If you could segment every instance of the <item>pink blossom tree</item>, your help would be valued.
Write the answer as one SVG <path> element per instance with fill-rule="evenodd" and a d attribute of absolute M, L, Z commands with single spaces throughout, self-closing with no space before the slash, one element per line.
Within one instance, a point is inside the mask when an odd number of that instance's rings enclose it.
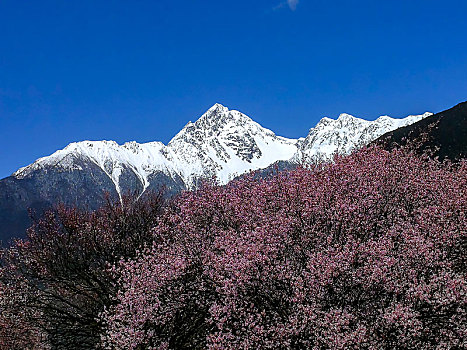
<path fill-rule="evenodd" d="M 148 195 L 144 201 L 132 196 L 125 196 L 123 203 L 109 201 L 105 206 L 94 212 L 60 206 L 47 212 L 28 229 L 26 240 L 19 240 L 12 246 L 1 251 L 0 262 L 0 339 L 1 349 L 90 349 L 99 347 L 101 323 L 97 315 L 113 302 L 113 296 L 116 292 L 114 279 L 108 268 L 122 257 L 131 258 L 145 245 L 150 245 L 153 239 L 150 229 L 156 226 L 164 201 L 161 194 Z"/>
<path fill-rule="evenodd" d="M 268 179 L 244 178 L 223 187 L 210 184 L 197 191 L 183 194 L 161 218 L 153 231 L 154 243 L 138 252 L 136 257 L 123 259 L 111 269 L 118 280 L 119 290 L 113 302 L 100 316 L 106 330 L 101 338 L 103 347 L 109 349 L 324 349 L 456 349 L 467 347 L 467 218 L 467 162 L 452 164 L 417 156 L 406 150 L 385 151 L 371 146 L 346 157 L 336 157 L 335 163 L 278 174 Z"/>

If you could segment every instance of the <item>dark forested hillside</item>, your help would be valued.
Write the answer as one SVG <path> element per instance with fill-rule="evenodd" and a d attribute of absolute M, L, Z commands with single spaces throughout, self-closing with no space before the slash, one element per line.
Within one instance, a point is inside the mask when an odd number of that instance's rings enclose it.
<path fill-rule="evenodd" d="M 413 124 L 387 133 L 377 139 L 374 143 L 382 144 L 388 149 L 392 148 L 396 145 L 403 145 L 415 141 L 418 143 L 417 148 L 421 151 L 430 149 L 441 159 L 447 158 L 453 160 L 457 160 L 461 158 L 465 158 L 467 154 L 467 102 L 463 102 L 445 111 L 433 115 Z"/>

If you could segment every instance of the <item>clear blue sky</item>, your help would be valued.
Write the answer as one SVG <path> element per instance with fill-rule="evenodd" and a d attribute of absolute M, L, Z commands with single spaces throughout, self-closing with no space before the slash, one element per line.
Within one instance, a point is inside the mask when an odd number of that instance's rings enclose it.
<path fill-rule="evenodd" d="M 467 99 L 467 1 L 394 0 L 390 1 L 294 0 L 289 3 L 278 0 L 248 0 L 226 1 L 216 0 L 86 1 L 40 1 L 0 0 L 0 178 L 74 141 L 112 139 L 120 143 L 131 140 L 142 142 L 157 140 L 166 142 L 190 120 L 194 120 L 215 102 L 240 110 L 278 134 L 289 137 L 303 136 L 323 116 L 335 117 L 344 112 L 371 119 L 383 114 L 399 117 L 428 110 L 438 112 Z"/>

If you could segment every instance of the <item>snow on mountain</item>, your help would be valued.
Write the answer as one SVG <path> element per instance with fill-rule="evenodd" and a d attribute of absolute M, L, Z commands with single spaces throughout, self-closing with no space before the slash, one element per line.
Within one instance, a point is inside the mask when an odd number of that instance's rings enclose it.
<path fill-rule="evenodd" d="M 352 116 L 344 113 L 339 116 L 337 120 L 325 117 L 321 119 L 315 127 L 310 130 L 306 138 L 299 142 L 299 150 L 294 156 L 294 161 L 326 161 L 331 159 L 335 153 L 344 154 L 348 154 L 354 150 L 368 144 L 382 135 L 398 128 L 412 124 L 433 114 L 427 112 L 421 115 L 412 115 L 402 119 L 397 119 L 386 116 L 382 116 L 374 121 L 369 121 Z"/>
<path fill-rule="evenodd" d="M 168 174 L 172 174 L 170 162 L 162 155 L 161 151 L 165 146 L 159 142 L 153 142 L 142 144 L 134 142 L 130 142 L 120 145 L 113 141 L 83 141 L 70 144 L 62 150 L 57 151 L 50 156 L 41 158 L 29 166 L 20 169 L 12 175 L 18 178 L 23 178 L 37 170 L 44 169 L 46 172 L 49 167 L 61 169 L 65 171 L 76 170 L 82 170 L 79 160 L 89 161 L 99 166 L 112 181 L 115 185 L 117 192 L 121 195 L 119 180 L 124 169 L 130 169 L 133 173 L 137 175 L 145 190 L 149 185 L 148 176 L 153 172 L 158 170 Z"/>
<path fill-rule="evenodd" d="M 130 172 L 138 178 L 144 191 L 150 184 L 152 175 L 162 173 L 173 179 L 181 178 L 187 188 L 194 188 L 201 178 L 217 177 L 223 185 L 236 176 L 252 170 L 265 168 L 277 161 L 328 160 L 336 152 L 347 154 L 354 149 L 367 144 L 385 133 L 410 124 L 430 115 L 431 113 L 399 119 L 383 116 L 374 121 L 363 120 L 347 114 L 341 114 L 337 120 L 325 117 L 310 131 L 306 138 L 290 139 L 278 136 L 260 125 L 241 112 L 229 109 L 219 104 L 215 104 L 194 123 L 190 122 L 166 145 L 160 142 L 138 143 L 133 141 L 120 145 L 113 141 L 85 141 L 73 143 L 47 157 L 41 158 L 30 165 L 16 171 L 13 176 L 19 179 L 24 178 L 39 170 L 46 171 L 50 168 L 63 171 L 81 171 L 83 162 L 90 162 L 98 166 L 112 181 L 118 194 L 122 193 L 120 181 L 124 172 Z"/>
<path fill-rule="evenodd" d="M 192 186 L 198 178 L 216 176 L 222 183 L 226 183 L 235 176 L 255 169 L 264 168 L 278 160 L 289 160 L 297 150 L 296 141 L 277 136 L 271 131 L 264 128 L 245 115 L 238 111 L 228 109 L 220 104 L 216 104 L 194 123 L 189 122 L 169 143 L 167 147 L 172 153 L 179 173 L 186 182 Z"/>

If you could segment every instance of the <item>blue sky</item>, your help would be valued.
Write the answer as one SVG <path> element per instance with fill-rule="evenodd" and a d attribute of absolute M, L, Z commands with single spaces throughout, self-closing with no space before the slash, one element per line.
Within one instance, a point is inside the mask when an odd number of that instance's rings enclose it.
<path fill-rule="evenodd" d="M 190 120 L 194 120 L 215 102 L 240 110 L 281 136 L 302 137 L 323 116 L 337 117 L 342 111 L 370 119 L 386 114 L 397 117 L 428 111 L 438 112 L 467 99 L 467 1 L 394 0 L 390 1 L 269 0 L 87 1 L 38 1 L 0 0 L 0 178 L 74 141 L 112 139 L 120 143 L 131 140 L 142 142 L 157 140 L 166 142 Z"/>

